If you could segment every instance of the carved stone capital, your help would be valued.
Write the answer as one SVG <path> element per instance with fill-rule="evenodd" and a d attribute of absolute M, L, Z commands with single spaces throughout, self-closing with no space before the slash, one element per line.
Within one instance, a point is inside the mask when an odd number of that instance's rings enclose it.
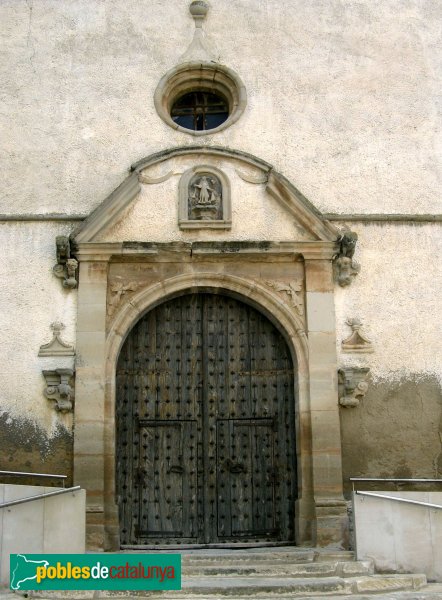
<path fill-rule="evenodd" d="M 46 387 L 44 391 L 44 394 L 47 399 L 55 402 L 54 407 L 56 410 L 64 413 L 72 411 L 73 407 L 74 391 L 71 383 L 75 372 L 71 369 L 61 368 L 63 369 L 47 370 L 43 370 L 43 375 L 46 381 Z"/>
<path fill-rule="evenodd" d="M 339 400 L 340 405 L 346 407 L 357 407 L 369 388 L 366 379 L 370 370 L 369 368 L 349 367 L 345 367 L 338 370 Z"/>

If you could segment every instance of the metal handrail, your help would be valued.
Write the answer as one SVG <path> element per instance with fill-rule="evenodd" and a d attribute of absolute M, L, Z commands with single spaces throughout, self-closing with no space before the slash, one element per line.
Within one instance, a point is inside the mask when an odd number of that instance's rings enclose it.
<path fill-rule="evenodd" d="M 15 477 L 28 477 L 47 478 L 58 479 L 62 480 L 63 486 L 64 487 L 66 478 L 67 480 L 67 475 L 50 474 L 40 473 L 22 472 L 8 471 L 0 470 L 0 476 Z"/>
<path fill-rule="evenodd" d="M 438 509 L 442 509 L 442 505 L 435 504 L 419 501 L 401 498 L 380 494 L 370 492 L 356 491 L 355 494 L 359 495 L 372 497 L 392 500 L 394 501 L 423 506 Z"/>
<path fill-rule="evenodd" d="M 66 488 L 52 492 L 45 493 L 10 501 L 0 504 L 0 509 L 5 507 L 17 505 L 44 498 L 63 494 L 80 490 L 82 486 L 75 486 L 70 488 Z"/>

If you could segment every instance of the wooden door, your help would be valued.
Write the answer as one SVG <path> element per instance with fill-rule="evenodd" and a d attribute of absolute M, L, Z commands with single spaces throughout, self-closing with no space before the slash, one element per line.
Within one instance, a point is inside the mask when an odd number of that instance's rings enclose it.
<path fill-rule="evenodd" d="M 238 541 L 288 541 L 294 538 L 294 505 L 296 490 L 293 365 L 285 339 L 266 317 L 248 305 L 226 296 L 214 294 L 188 294 L 166 302 L 146 314 L 131 331 L 121 350 L 117 368 L 116 443 L 116 473 L 121 545 L 196 543 L 214 543 Z"/>

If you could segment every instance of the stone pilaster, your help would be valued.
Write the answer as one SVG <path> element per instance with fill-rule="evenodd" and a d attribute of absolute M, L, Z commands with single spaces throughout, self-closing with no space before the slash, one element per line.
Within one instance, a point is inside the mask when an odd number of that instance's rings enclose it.
<path fill-rule="evenodd" d="M 105 346 L 105 331 L 107 276 L 108 260 L 81 261 L 78 294 L 76 380 L 76 391 L 74 420 L 74 482 L 87 490 L 87 549 L 103 549 L 104 541 L 104 450 Z"/>
<path fill-rule="evenodd" d="M 333 274 L 331 258 L 306 258 L 305 263 L 306 287 L 306 310 L 309 351 L 309 372 L 312 443 L 313 489 L 316 513 L 316 529 L 314 541 L 318 546 L 345 546 L 347 525 L 346 506 L 343 496 L 341 440 L 339 415 L 336 342 L 333 279 Z"/>

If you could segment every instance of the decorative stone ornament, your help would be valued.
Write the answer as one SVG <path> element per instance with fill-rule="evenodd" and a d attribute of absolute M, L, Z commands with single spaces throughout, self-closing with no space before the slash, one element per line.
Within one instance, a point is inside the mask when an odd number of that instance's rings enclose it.
<path fill-rule="evenodd" d="M 347 339 L 343 340 L 341 346 L 343 351 L 349 353 L 373 353 L 373 347 L 370 341 L 364 337 L 360 331 L 362 324 L 361 320 L 354 318 L 353 319 L 349 319 L 345 322 L 352 328 L 352 333 Z"/>
<path fill-rule="evenodd" d="M 302 282 L 296 282 L 284 283 L 280 282 L 266 281 L 265 283 L 270 287 L 278 292 L 284 293 L 288 296 L 289 302 L 295 309 L 300 316 L 303 316 L 304 312 L 302 297 Z"/>
<path fill-rule="evenodd" d="M 349 286 L 353 278 L 360 272 L 360 266 L 353 259 L 353 258 L 358 237 L 356 232 L 347 232 L 341 236 L 338 240 L 340 244 L 340 249 L 335 261 L 337 273 L 337 282 L 343 287 Z"/>
<path fill-rule="evenodd" d="M 78 263 L 75 258 L 71 257 L 70 242 L 68 237 L 64 236 L 57 236 L 56 241 L 57 264 L 53 268 L 53 272 L 58 278 L 63 279 L 63 287 L 70 289 L 75 289 L 77 286 L 77 273 Z"/>
<path fill-rule="evenodd" d="M 179 228 L 184 229 L 200 229 L 204 228 L 227 229 L 231 227 L 230 185 L 228 179 L 222 171 L 211 166 L 201 165 L 190 169 L 182 175 L 179 185 Z"/>
<path fill-rule="evenodd" d="M 63 369 L 47 370 L 43 370 L 43 375 L 46 381 L 46 387 L 44 391 L 45 397 L 49 400 L 54 401 L 54 408 L 58 411 L 64 413 L 71 412 L 73 407 L 72 403 L 74 395 L 73 388 L 70 383 L 71 383 L 74 373 L 72 369 L 61 368 Z"/>
<path fill-rule="evenodd" d="M 62 340 L 60 336 L 61 332 L 64 328 L 63 323 L 59 322 L 55 322 L 51 324 L 51 328 L 53 332 L 53 336 L 52 340 L 48 343 L 41 346 L 40 347 L 38 354 L 39 357 L 50 356 L 74 356 L 75 352 L 74 347 L 66 343 Z"/>
<path fill-rule="evenodd" d="M 368 383 L 365 381 L 370 370 L 369 368 L 349 367 L 338 369 L 339 405 L 349 408 L 358 406 L 368 390 Z"/>
<path fill-rule="evenodd" d="M 180 58 L 177 65 L 168 71 L 159 82 L 154 95 L 155 108 L 163 121 L 176 130 L 195 136 L 211 134 L 218 132 L 234 123 L 244 111 L 247 101 L 245 86 L 237 74 L 232 70 L 220 63 L 218 58 L 211 49 L 211 45 L 208 41 L 202 25 L 208 11 L 208 4 L 202 0 L 196 0 L 190 4 L 189 10 L 195 22 L 195 30 L 191 44 Z M 217 120 L 203 127 L 186 126 L 177 118 L 176 114 L 172 117 L 172 110 L 187 94 L 200 93 L 202 104 L 195 109 L 202 114 L 209 108 L 205 105 L 211 95 L 225 104 L 224 116 L 221 122 Z"/>
<path fill-rule="evenodd" d="M 121 300 L 123 296 L 129 293 L 137 290 L 139 286 L 137 282 L 132 281 L 130 282 L 126 282 L 118 280 L 110 282 L 110 291 L 111 295 L 108 302 L 108 307 L 107 312 L 108 316 L 112 316 Z"/>

